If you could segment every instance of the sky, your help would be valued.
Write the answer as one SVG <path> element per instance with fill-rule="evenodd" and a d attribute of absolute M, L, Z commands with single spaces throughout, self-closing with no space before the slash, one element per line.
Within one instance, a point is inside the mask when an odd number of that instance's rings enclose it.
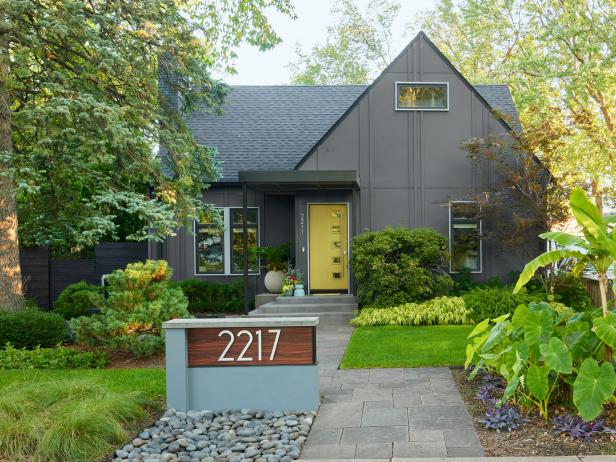
<path fill-rule="evenodd" d="M 293 0 L 297 19 L 293 20 L 280 14 L 274 12 L 268 15 L 274 29 L 283 41 L 271 50 L 262 53 L 256 48 L 245 44 L 237 50 L 236 75 L 226 75 L 218 76 L 227 83 L 237 85 L 290 84 L 291 74 L 287 65 L 295 59 L 296 44 L 300 43 L 304 51 L 311 49 L 314 44 L 325 42 L 327 26 L 332 25 L 333 18 L 330 14 L 330 9 L 336 0 Z M 402 6 L 400 10 L 399 19 L 394 25 L 394 49 L 392 55 L 396 56 L 419 30 L 413 26 L 417 12 L 432 8 L 437 0 L 399 0 Z M 355 0 L 361 9 L 365 9 L 368 0 Z M 405 28 L 408 23 L 409 29 Z"/>

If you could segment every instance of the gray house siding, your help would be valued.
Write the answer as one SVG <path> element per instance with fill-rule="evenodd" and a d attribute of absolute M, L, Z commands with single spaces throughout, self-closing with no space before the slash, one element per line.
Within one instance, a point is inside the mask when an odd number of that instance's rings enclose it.
<path fill-rule="evenodd" d="M 299 169 L 315 170 L 357 169 L 361 185 L 358 230 L 377 230 L 389 226 L 430 227 L 446 235 L 449 231 L 449 212 L 446 203 L 451 200 L 467 200 L 496 180 L 492 163 L 477 167 L 460 147 L 461 142 L 470 138 L 498 134 L 511 138 L 507 128 L 477 94 L 435 50 L 423 35 L 419 35 L 374 83 L 337 125 L 320 141 L 300 164 Z M 395 81 L 434 82 L 447 82 L 449 86 L 449 111 L 395 111 Z M 499 251 L 494 243 L 483 241 L 483 277 L 503 276 L 515 269 L 520 269 L 525 257 Z"/>

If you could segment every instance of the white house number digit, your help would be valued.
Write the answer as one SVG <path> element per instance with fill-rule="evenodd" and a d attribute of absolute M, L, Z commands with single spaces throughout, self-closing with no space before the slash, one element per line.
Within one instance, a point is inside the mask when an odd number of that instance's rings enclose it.
<path fill-rule="evenodd" d="M 245 356 L 251 345 L 255 336 L 257 341 L 257 357 L 258 361 L 261 361 L 263 357 L 263 351 L 262 332 L 260 329 L 255 332 L 254 338 L 250 331 L 242 330 L 235 334 L 228 330 L 223 330 L 219 332 L 218 337 L 228 336 L 229 340 L 225 348 L 218 359 L 219 362 L 248 361 L 253 361 L 253 358 Z M 229 351 L 236 340 L 242 336 L 247 336 L 247 341 L 237 358 L 229 357 L 226 356 Z M 266 332 L 274 336 L 272 349 L 269 356 L 270 361 L 274 360 L 280 337 L 281 329 L 270 329 Z"/>

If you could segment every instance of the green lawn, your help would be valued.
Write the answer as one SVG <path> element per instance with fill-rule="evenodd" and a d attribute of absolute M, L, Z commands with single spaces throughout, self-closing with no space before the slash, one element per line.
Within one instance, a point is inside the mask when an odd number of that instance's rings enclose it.
<path fill-rule="evenodd" d="M 446 325 L 444 326 L 396 326 L 362 327 L 358 328 L 354 331 L 341 363 L 341 368 L 415 367 L 430 366 L 446 366 L 463 365 L 465 358 L 465 352 L 467 341 L 467 336 L 474 326 Z"/>
<path fill-rule="evenodd" d="M 0 370 L 0 389 L 7 385 L 18 382 L 35 382 L 69 378 L 90 378 L 98 383 L 106 385 L 111 392 L 127 392 L 142 391 L 145 396 L 153 401 L 163 402 L 165 395 L 165 370 L 161 368 L 136 368 L 134 369 L 96 369 L 74 370 Z"/>

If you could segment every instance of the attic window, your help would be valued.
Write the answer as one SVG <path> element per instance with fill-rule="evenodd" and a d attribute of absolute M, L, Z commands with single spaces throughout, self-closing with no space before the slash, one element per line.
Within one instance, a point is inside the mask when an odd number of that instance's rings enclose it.
<path fill-rule="evenodd" d="M 395 93 L 396 97 L 396 110 L 405 111 L 448 111 L 448 98 L 449 88 L 447 82 L 396 82 L 396 89 Z"/>

